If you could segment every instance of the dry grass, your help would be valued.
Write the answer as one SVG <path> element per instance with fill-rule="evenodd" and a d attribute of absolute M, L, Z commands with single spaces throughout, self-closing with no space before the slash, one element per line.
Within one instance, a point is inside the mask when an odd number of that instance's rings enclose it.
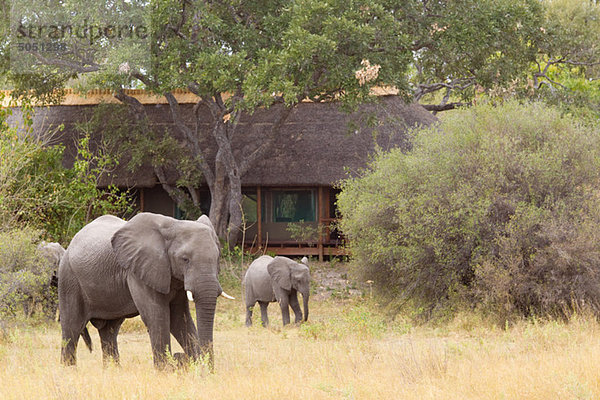
<path fill-rule="evenodd" d="M 382 317 L 358 302 L 313 302 L 310 322 L 302 326 L 280 329 L 275 304 L 270 307 L 273 329 L 244 328 L 241 302 L 220 302 L 215 334 L 216 374 L 207 374 L 202 367 L 192 367 L 189 371 L 158 372 L 153 370 L 147 333 L 139 322 L 127 322 L 120 337 L 122 366 L 103 368 L 98 348 L 91 354 L 81 345 L 77 368 L 63 368 L 59 362 L 59 329 L 55 325 L 45 328 L 10 328 L 0 342 L 0 399 L 7 399 L 282 399 L 600 399 L 600 332 L 597 322 L 590 318 L 575 318 L 568 324 L 550 322 L 540 323 L 526 322 L 505 330 L 490 327 L 480 321 L 463 316 L 443 327 L 415 328 L 401 322 L 385 323 Z M 95 329 L 91 329 L 94 345 L 100 345 Z"/>

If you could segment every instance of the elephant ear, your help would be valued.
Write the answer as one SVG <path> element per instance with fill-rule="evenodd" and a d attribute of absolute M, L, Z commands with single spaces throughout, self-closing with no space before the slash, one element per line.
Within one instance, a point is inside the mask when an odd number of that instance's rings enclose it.
<path fill-rule="evenodd" d="M 304 262 L 300 263 L 293 262 L 290 266 L 290 270 L 292 286 L 297 289 L 302 285 L 300 285 L 303 281 L 310 280 L 310 271 L 308 266 Z"/>
<path fill-rule="evenodd" d="M 204 214 L 204 215 L 200 216 L 197 221 L 198 222 L 209 227 L 211 230 L 211 235 L 217 246 L 220 250 L 220 243 L 214 227 L 208 216 Z"/>
<path fill-rule="evenodd" d="M 119 265 L 126 270 L 130 270 L 147 285 L 161 293 L 166 294 L 170 292 L 171 272 L 165 241 L 160 231 L 160 225 L 156 215 L 142 213 L 137 215 L 128 222 L 113 235 L 111 243 Z"/>
<path fill-rule="evenodd" d="M 277 256 L 267 266 L 268 273 L 273 280 L 282 288 L 289 291 L 292 287 L 291 283 L 290 264 L 289 265 L 290 260 L 284 257 Z"/>
<path fill-rule="evenodd" d="M 50 243 L 42 242 L 37 246 L 38 250 L 46 259 L 49 263 L 55 267 L 58 267 L 61 259 L 65 252 L 65 249 L 58 243 L 52 242 Z"/>

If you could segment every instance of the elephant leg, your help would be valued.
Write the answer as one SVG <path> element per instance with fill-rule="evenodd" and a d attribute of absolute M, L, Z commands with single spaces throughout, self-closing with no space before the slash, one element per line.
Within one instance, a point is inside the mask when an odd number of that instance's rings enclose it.
<path fill-rule="evenodd" d="M 167 353 L 171 354 L 170 335 L 170 309 L 167 297 L 149 288 L 131 273 L 127 280 L 131 295 L 142 320 L 148 329 L 153 355 L 154 364 L 157 369 L 164 369 L 167 363 Z"/>
<path fill-rule="evenodd" d="M 61 356 L 61 360 L 63 364 L 68 366 L 72 366 L 76 365 L 76 358 L 77 344 L 79 339 L 80 333 L 80 329 L 69 327 L 64 324 L 60 324 L 62 325 L 62 333 Z"/>
<path fill-rule="evenodd" d="M 185 291 L 181 291 L 171 303 L 170 306 L 170 331 L 181 346 L 187 356 L 194 360 L 198 359 L 199 351 L 198 334 L 191 315 L 188 302 Z"/>
<path fill-rule="evenodd" d="M 250 305 L 246 304 L 246 318 L 245 323 L 246 327 L 248 327 L 252 326 L 252 317 L 254 304 L 252 305 Z"/>
<path fill-rule="evenodd" d="M 87 318 L 85 314 L 83 296 L 77 291 L 78 285 L 76 282 L 61 282 L 64 286 L 72 289 L 69 293 L 59 291 L 59 300 L 60 322 L 62 334 L 61 353 L 61 360 L 64 365 L 72 366 L 76 365 L 76 355 L 78 340 L 87 323 Z M 65 278 L 64 281 L 69 280 Z"/>
<path fill-rule="evenodd" d="M 266 327 L 270 324 L 269 323 L 267 308 L 269 303 L 267 302 L 260 301 L 259 303 L 261 310 L 262 327 Z"/>
<path fill-rule="evenodd" d="M 289 298 L 286 296 L 282 296 L 279 300 L 279 304 L 281 309 L 282 317 L 283 324 L 284 326 L 290 323 L 289 306 Z"/>
<path fill-rule="evenodd" d="M 295 317 L 295 323 L 298 323 L 302 321 L 303 316 L 302 311 L 300 307 L 297 295 L 297 291 L 294 289 L 292 289 L 289 300 L 290 307 L 291 307 L 294 313 Z"/>
<path fill-rule="evenodd" d="M 105 325 L 98 329 L 100 338 L 103 355 L 103 362 L 106 367 L 111 361 L 118 365 L 119 363 L 119 354 L 118 350 L 117 337 L 120 327 L 124 320 L 124 317 L 119 319 L 105 321 Z"/>
<path fill-rule="evenodd" d="M 167 354 L 171 353 L 169 311 L 165 305 L 164 309 L 152 309 L 144 311 L 140 310 L 140 314 L 144 323 L 147 327 L 150 338 L 155 367 L 159 369 L 163 369 L 167 362 Z"/>

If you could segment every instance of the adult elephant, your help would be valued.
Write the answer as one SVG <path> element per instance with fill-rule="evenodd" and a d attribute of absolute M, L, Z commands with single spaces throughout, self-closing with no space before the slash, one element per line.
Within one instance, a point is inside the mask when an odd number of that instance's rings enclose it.
<path fill-rule="evenodd" d="M 170 346 L 170 333 L 180 342 L 187 356 L 194 359 L 208 354 L 209 368 L 213 368 L 213 325 L 217 297 L 223 293 L 218 278 L 219 245 L 215 230 L 207 217 L 203 216 L 197 221 L 184 221 L 152 213 L 140 213 L 127 222 L 117 217 L 106 215 L 91 222 L 75 235 L 61 261 L 58 274 L 58 287 L 62 334 L 62 363 L 69 365 L 76 364 L 76 347 L 80 335 L 84 334 L 88 320 L 99 330 L 104 361 L 113 360 L 118 363 L 117 335 L 124 318 L 140 315 L 149 332 L 155 367 L 163 369 Z M 195 300 L 198 329 L 194 326 L 185 292 L 190 290 Z"/>
<path fill-rule="evenodd" d="M 246 313 L 246 326 L 252 326 L 252 310 L 257 301 L 260 306 L 263 327 L 269 325 L 267 309 L 269 303 L 277 301 L 281 307 L 283 325 L 290 324 L 289 306 L 294 311 L 296 323 L 307 320 L 309 311 L 308 305 L 310 288 L 310 274 L 306 257 L 302 259 L 302 263 L 298 263 L 288 258 L 279 256 L 274 258 L 266 255 L 260 257 L 251 263 L 244 277 Z M 304 317 L 297 298 L 298 291 L 302 294 L 304 306 Z"/>

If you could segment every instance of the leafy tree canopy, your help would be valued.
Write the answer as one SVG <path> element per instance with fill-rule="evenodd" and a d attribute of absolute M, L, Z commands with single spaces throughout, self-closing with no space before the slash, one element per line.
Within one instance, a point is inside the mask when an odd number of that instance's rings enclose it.
<path fill-rule="evenodd" d="M 177 88 L 188 88 L 209 97 L 216 93 L 236 94 L 229 102 L 249 110 L 283 100 L 289 105 L 307 97 L 318 100 L 342 96 L 352 98 L 358 93 L 365 95 L 371 85 L 357 85 L 355 74 L 364 59 L 382 67 L 372 84 L 390 84 L 426 103 L 440 98 L 426 96 L 440 91 L 445 96 L 435 109 L 444 109 L 449 99 L 470 100 L 478 90 L 507 85 L 517 78 L 523 79 L 522 86 L 566 88 L 556 70 L 593 78 L 599 61 L 600 13 L 597 2 L 576 0 L 431 1 L 427 0 L 395 1 L 243 1 L 210 2 L 171 0 L 98 3 L 94 1 L 47 3 L 35 0 L 18 0 L 11 3 L 2 1 L 4 20 L 1 53 L 6 83 L 43 97 L 83 73 L 94 73 L 95 77 L 84 79 L 86 87 L 146 87 L 162 94 Z M 11 69 L 9 54 L 12 45 L 13 57 L 22 58 L 15 46 L 23 37 L 23 32 L 38 34 L 48 40 L 51 25 L 89 28 L 81 40 L 74 34 L 60 37 L 67 51 L 29 51 L 28 70 Z M 133 26 L 132 38 L 113 38 L 122 26 Z"/>
<path fill-rule="evenodd" d="M 115 97 L 126 105 L 144 133 L 150 130 L 143 105 L 121 89 L 142 87 L 165 97 L 184 140 L 183 147 L 189 149 L 188 160 L 180 165 L 197 165 L 211 191 L 211 217 L 221 237 L 236 235 L 241 223 L 241 177 L 256 161 L 268 153 L 293 107 L 305 98 L 315 101 L 338 100 L 349 107 L 368 100 L 373 86 L 394 86 L 401 95 L 429 104 L 429 110 L 440 111 L 468 103 L 480 92 L 503 90 L 536 94 L 547 87 L 552 96 L 568 87 L 560 80 L 585 77 L 595 72 L 593 66 L 597 61 L 598 7 L 595 3 L 571 0 L 493 0 L 429 1 L 352 0 L 250 1 L 229 0 L 214 2 L 181 0 L 129 1 L 62 1 L 46 6 L 46 2 L 31 0 L 12 1 L 12 8 L 6 0 L 2 1 L 5 33 L 0 41 L 0 65 L 5 81 L 21 94 L 29 93 L 44 100 L 56 100 L 57 90 L 67 84 L 88 88 L 109 88 L 115 90 Z M 230 148 L 242 113 L 277 105 L 277 117 L 259 149 L 250 154 L 234 155 Z M 213 116 L 208 129 L 195 120 L 193 128 L 184 121 L 173 91 L 182 87 L 200 96 L 196 107 L 207 107 Z M 190 204 L 197 209 L 199 200 L 194 194 L 198 181 L 178 186 L 167 185 L 161 165 L 154 163 L 155 174 L 179 205 Z M 217 159 L 210 159 L 199 138 L 212 137 L 218 145 Z M 40 42 L 52 44 L 40 49 Z"/>

